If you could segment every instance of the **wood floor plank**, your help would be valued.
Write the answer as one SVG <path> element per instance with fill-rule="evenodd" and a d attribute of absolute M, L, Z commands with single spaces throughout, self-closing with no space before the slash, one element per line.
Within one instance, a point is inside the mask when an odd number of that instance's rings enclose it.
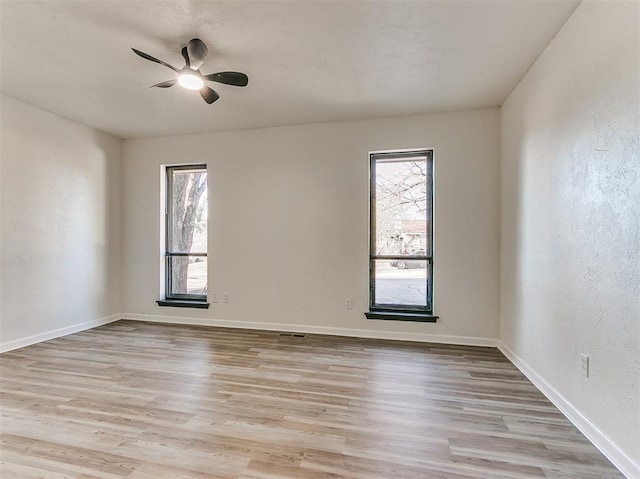
<path fill-rule="evenodd" d="M 622 476 L 497 349 L 310 335 L 300 338 L 273 332 L 121 321 L 0 355 L 0 386 L 1 428 L 0 477 L 23 479 L 330 479 L 618 479 Z"/>

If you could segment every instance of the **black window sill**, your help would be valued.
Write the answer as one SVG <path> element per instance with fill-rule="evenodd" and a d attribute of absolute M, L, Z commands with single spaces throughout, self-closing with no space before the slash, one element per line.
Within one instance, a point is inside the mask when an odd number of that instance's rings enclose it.
<path fill-rule="evenodd" d="M 364 313 L 367 319 L 376 320 L 390 320 L 403 321 L 426 322 L 435 323 L 439 317 L 430 313 L 424 313 L 412 311 L 413 312 L 397 311 L 370 311 Z"/>
<path fill-rule="evenodd" d="M 207 309 L 209 308 L 209 304 L 207 301 L 197 300 L 176 300 L 167 299 L 155 301 L 159 306 L 166 307 L 194 308 Z"/>

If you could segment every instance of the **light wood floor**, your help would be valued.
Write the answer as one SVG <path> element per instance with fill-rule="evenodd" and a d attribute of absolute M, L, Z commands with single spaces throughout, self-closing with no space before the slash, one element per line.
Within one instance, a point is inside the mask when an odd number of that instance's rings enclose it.
<path fill-rule="evenodd" d="M 622 477 L 531 383 L 495 349 L 315 336 L 296 338 L 273 332 L 237 330 L 122 321 L 0 355 L 2 423 L 1 478 L 63 478 L 194 479 L 217 478 L 267 479 L 285 478 L 308 479 L 334 478 L 379 479 L 562 478 L 597 479 Z"/>

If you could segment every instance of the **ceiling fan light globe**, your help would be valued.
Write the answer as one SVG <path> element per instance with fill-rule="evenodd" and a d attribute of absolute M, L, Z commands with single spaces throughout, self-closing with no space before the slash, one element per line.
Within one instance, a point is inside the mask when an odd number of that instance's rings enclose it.
<path fill-rule="evenodd" d="M 204 85 L 202 78 L 195 74 L 186 72 L 188 73 L 183 73 L 179 75 L 178 79 L 178 83 L 185 88 L 192 90 L 200 90 Z"/>

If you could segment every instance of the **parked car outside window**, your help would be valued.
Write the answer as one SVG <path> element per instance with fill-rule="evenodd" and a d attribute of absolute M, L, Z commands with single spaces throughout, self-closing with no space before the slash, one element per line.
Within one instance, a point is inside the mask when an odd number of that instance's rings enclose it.
<path fill-rule="evenodd" d="M 409 259 L 413 256 L 425 256 L 425 250 L 418 250 L 408 255 L 407 260 L 395 260 L 390 262 L 390 267 L 395 267 L 399 269 L 420 268 L 426 268 L 426 261 L 421 259 L 422 260 Z"/>

